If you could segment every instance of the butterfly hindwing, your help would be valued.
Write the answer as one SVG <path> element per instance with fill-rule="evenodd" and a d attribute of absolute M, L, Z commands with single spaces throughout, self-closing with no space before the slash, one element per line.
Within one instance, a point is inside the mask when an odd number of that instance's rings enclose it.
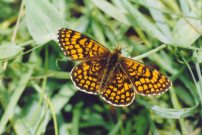
<path fill-rule="evenodd" d="M 153 68 L 143 64 L 137 61 L 127 58 L 123 57 L 122 61 L 122 65 L 123 67 L 126 71 L 129 76 L 129 77 L 133 83 L 133 84 L 135 87 L 137 92 L 143 95 L 155 95 L 160 94 L 168 90 L 168 89 L 171 85 L 171 81 L 164 75 L 160 73 L 160 72 Z"/>
<path fill-rule="evenodd" d="M 130 81 L 127 75 L 125 74 L 123 69 L 118 65 L 115 70 L 113 74 L 113 76 L 111 80 L 107 85 L 104 92 L 103 91 L 102 95 L 101 95 L 104 100 L 109 103 L 115 106 L 126 106 L 132 103 L 133 99 L 134 101 L 135 94 L 132 83 Z"/>
<path fill-rule="evenodd" d="M 71 59 L 72 60 L 82 60 L 92 58 L 103 57 L 111 52 L 101 44 L 86 36 L 79 32 L 74 31 L 69 29 L 63 28 L 61 28 L 58 32 L 58 36 L 59 44 L 61 48 L 65 55 L 69 56 Z"/>
<path fill-rule="evenodd" d="M 106 59 L 102 59 L 100 60 L 91 60 L 83 62 L 76 66 L 72 69 L 71 76 L 72 80 L 77 87 L 82 91 L 92 94 L 97 94 L 99 87 L 100 87 L 101 75 L 102 74 L 106 64 Z"/>

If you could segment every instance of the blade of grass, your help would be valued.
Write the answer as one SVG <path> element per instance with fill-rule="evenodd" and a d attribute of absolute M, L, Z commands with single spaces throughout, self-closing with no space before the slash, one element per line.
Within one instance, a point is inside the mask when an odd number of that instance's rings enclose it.
<path fill-rule="evenodd" d="M 188 15 L 190 13 L 189 6 L 187 0 L 179 0 L 180 6 L 184 15 Z"/>
<path fill-rule="evenodd" d="M 73 111 L 72 127 L 71 133 L 73 134 L 71 135 L 79 135 L 79 125 L 80 117 L 81 113 L 80 112 L 82 105 L 83 104 L 77 104 L 74 110 Z"/>
<path fill-rule="evenodd" d="M 168 44 L 172 42 L 164 35 L 159 30 L 155 25 L 155 24 L 152 23 L 144 16 L 137 10 L 137 8 L 127 1 L 122 1 L 123 4 L 125 8 L 128 12 L 128 14 L 126 14 L 127 17 L 130 23 L 134 28 L 138 26 L 137 25 L 147 32 L 149 34 L 160 40 L 162 42 L 166 44 Z"/>
<path fill-rule="evenodd" d="M 92 0 L 92 1 L 95 5 L 97 7 L 104 12 L 110 16 L 123 23 L 124 24 L 129 25 L 130 23 L 129 24 L 128 20 L 124 14 L 123 10 L 118 10 L 120 9 L 110 3 L 104 0 L 100 1 L 96 0 Z"/>
<path fill-rule="evenodd" d="M 173 88 L 171 88 L 169 92 L 170 92 L 171 98 L 172 103 L 175 109 L 182 108 L 179 102 L 175 92 Z M 185 135 L 185 133 L 187 133 L 184 122 L 184 120 L 185 119 L 181 118 L 180 117 L 179 122 L 182 132 L 182 134 Z"/>
<path fill-rule="evenodd" d="M 113 128 L 109 133 L 109 135 L 117 135 L 119 132 L 122 124 L 122 120 L 120 118 L 119 120 Z"/>
<path fill-rule="evenodd" d="M 33 71 L 33 67 L 30 67 L 27 73 L 22 76 L 20 80 L 18 85 L 17 86 L 15 91 L 14 89 L 14 92 L 10 99 L 10 101 L 0 121 L 0 134 L 2 134 L 9 119 L 11 119 L 14 114 L 15 111 L 14 111 L 18 101 L 24 90 L 31 76 Z"/>
<path fill-rule="evenodd" d="M 150 5 L 151 7 L 147 9 L 149 10 L 151 14 L 153 19 L 155 20 L 156 24 L 163 34 L 170 40 L 172 40 L 172 35 L 169 27 L 167 23 L 166 24 L 166 19 L 162 11 L 163 11 L 164 8 L 161 2 L 162 1 L 156 0 L 143 0 L 142 2 L 146 4 L 146 5 Z M 159 10 L 154 10 L 157 9 Z"/>
<path fill-rule="evenodd" d="M 142 59 L 151 55 L 166 47 L 168 45 L 165 44 L 163 44 L 158 47 L 147 52 L 140 55 L 134 57 L 133 59 L 135 60 Z"/>

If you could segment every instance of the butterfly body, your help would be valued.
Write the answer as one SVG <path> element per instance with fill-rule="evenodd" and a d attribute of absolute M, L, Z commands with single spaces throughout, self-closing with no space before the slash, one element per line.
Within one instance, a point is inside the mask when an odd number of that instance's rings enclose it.
<path fill-rule="evenodd" d="M 74 67 L 71 72 L 71 78 L 77 88 L 82 91 L 91 94 L 98 94 L 107 102 L 112 105 L 117 106 L 126 106 L 132 103 L 135 97 L 135 93 L 138 93 L 142 95 L 157 95 L 163 93 L 168 90 L 171 85 L 171 81 L 164 75 L 155 69 L 144 64 L 129 58 L 127 58 L 121 55 L 121 49 L 117 48 L 112 52 L 101 44 L 78 32 L 68 29 L 63 28 L 58 31 L 58 36 L 59 44 L 65 55 L 69 56 L 71 60 L 78 60 L 82 62 Z"/>
<path fill-rule="evenodd" d="M 111 82 L 109 81 L 113 79 L 112 78 L 114 74 L 113 74 L 116 69 L 118 64 L 119 64 L 120 60 L 121 49 L 118 49 L 118 48 L 113 51 L 115 52 L 113 52 L 107 56 L 106 55 L 107 64 L 105 66 L 105 70 L 103 72 L 101 81 L 99 90 L 100 92 L 104 92 L 105 91 L 105 87 Z"/>

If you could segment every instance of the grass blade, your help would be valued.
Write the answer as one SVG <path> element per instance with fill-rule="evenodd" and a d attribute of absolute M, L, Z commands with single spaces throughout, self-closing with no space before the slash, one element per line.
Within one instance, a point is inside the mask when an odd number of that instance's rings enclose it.
<path fill-rule="evenodd" d="M 28 72 L 22 76 L 17 87 L 16 86 L 16 90 L 14 90 L 14 92 L 10 99 L 10 101 L 0 121 L 0 134 L 2 133 L 5 128 L 6 125 L 9 119 L 11 119 L 14 114 L 15 111 L 14 111 L 18 101 L 24 90 L 32 74 L 33 70 L 33 69 L 34 68 L 30 67 Z"/>

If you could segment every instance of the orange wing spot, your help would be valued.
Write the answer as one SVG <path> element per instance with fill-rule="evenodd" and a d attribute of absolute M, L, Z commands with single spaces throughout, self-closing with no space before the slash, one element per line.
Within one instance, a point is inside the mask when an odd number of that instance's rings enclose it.
<path fill-rule="evenodd" d="M 125 95 L 122 94 L 121 97 L 121 99 L 125 99 Z"/>
<path fill-rule="evenodd" d="M 151 92 L 154 92 L 155 91 L 154 88 L 151 88 Z"/>
<path fill-rule="evenodd" d="M 111 97 L 108 99 L 113 100 L 114 100 L 114 97 Z"/>
<path fill-rule="evenodd" d="M 75 71 L 74 74 L 74 76 L 77 76 L 78 75 Z"/>
<path fill-rule="evenodd" d="M 142 73 L 143 69 L 143 67 L 141 65 L 138 69 L 138 72 L 141 73 Z"/>
<path fill-rule="evenodd" d="M 149 84 L 149 88 L 152 88 L 154 86 L 151 84 Z"/>
<path fill-rule="evenodd" d="M 85 81 L 83 78 L 80 82 L 81 82 L 82 84 L 86 82 Z"/>
<path fill-rule="evenodd" d="M 118 86 L 119 88 L 122 87 L 123 84 L 120 84 L 119 82 Z"/>
<path fill-rule="evenodd" d="M 70 34 L 68 33 L 67 32 L 66 37 L 70 37 Z"/>
<path fill-rule="evenodd" d="M 78 34 L 75 35 L 71 38 L 77 39 L 81 37 L 80 34 L 76 35 Z"/>
<path fill-rule="evenodd" d="M 141 77 L 140 82 L 144 84 L 145 82 L 144 78 L 142 78 Z"/>
<path fill-rule="evenodd" d="M 156 84 L 158 85 L 156 86 L 161 87 L 161 84 L 159 83 Z"/>
<path fill-rule="evenodd" d="M 158 81 L 162 84 L 163 83 L 163 79 L 161 79 Z"/>
<path fill-rule="evenodd" d="M 76 52 L 76 50 L 71 50 L 71 54 L 75 54 Z"/>
<path fill-rule="evenodd" d="M 73 45 L 69 45 L 69 49 L 72 49 L 73 47 Z"/>
<path fill-rule="evenodd" d="M 82 39 L 78 42 L 81 44 L 86 44 L 84 43 L 88 40 L 85 38 Z"/>
<path fill-rule="evenodd" d="M 123 89 L 121 89 L 121 93 L 124 93 L 126 91 Z"/>
<path fill-rule="evenodd" d="M 114 97 L 118 100 L 120 99 L 120 96 L 116 95 L 118 96 Z"/>
<path fill-rule="evenodd" d="M 150 77 L 151 75 L 148 68 L 147 70 L 146 68 L 145 76 Z"/>
<path fill-rule="evenodd" d="M 126 101 L 129 101 L 132 100 L 128 97 L 127 99 L 126 97 Z"/>
<path fill-rule="evenodd" d="M 154 79 L 152 77 L 151 83 L 155 83 Z"/>
<path fill-rule="evenodd" d="M 141 86 L 139 86 L 138 89 L 138 91 L 143 91 L 143 87 Z"/>
<path fill-rule="evenodd" d="M 147 90 L 148 88 L 148 87 L 145 83 L 143 87 L 144 87 L 144 90 Z"/>
<path fill-rule="evenodd" d="M 154 86 L 155 89 L 158 88 L 158 87 L 155 83 Z"/>
<path fill-rule="evenodd" d="M 128 84 L 126 83 L 124 83 L 124 86 L 125 90 L 128 90 L 129 88 Z"/>
<path fill-rule="evenodd" d="M 140 81 L 137 81 L 135 82 L 136 86 L 141 85 Z"/>
<path fill-rule="evenodd" d="M 91 81 L 93 80 L 93 79 L 90 75 L 88 79 Z"/>
<path fill-rule="evenodd" d="M 106 93 L 109 94 L 112 92 L 110 90 L 106 90 Z"/>
<path fill-rule="evenodd" d="M 91 86 L 94 87 L 95 87 L 95 83 L 91 83 Z"/>
<path fill-rule="evenodd" d="M 90 85 L 90 81 L 86 81 L 86 84 L 89 85 Z"/>
<path fill-rule="evenodd" d="M 115 87 L 113 89 L 113 91 L 117 92 L 115 91 L 119 90 Z"/>
<path fill-rule="evenodd" d="M 78 54 L 79 53 L 82 53 L 84 51 L 81 49 L 77 49 Z"/>
<path fill-rule="evenodd" d="M 112 91 L 111 96 L 115 97 L 117 95 L 115 94 L 117 93 L 113 92 Z"/>
<path fill-rule="evenodd" d="M 76 40 L 74 40 L 70 42 L 72 43 L 70 44 L 76 44 Z"/>
<path fill-rule="evenodd" d="M 78 55 L 74 54 L 75 55 L 72 55 L 73 60 L 74 59 L 78 59 L 79 58 Z"/>
<path fill-rule="evenodd" d="M 84 88 L 88 89 L 88 85 L 84 85 Z"/>
<path fill-rule="evenodd" d="M 129 92 L 126 92 L 126 97 L 130 96 Z"/>
<path fill-rule="evenodd" d="M 145 78 L 146 83 L 149 83 L 151 81 L 147 78 Z"/>
<path fill-rule="evenodd" d="M 91 48 L 93 44 L 92 42 L 88 42 L 90 43 L 86 46 L 89 48 Z"/>
<path fill-rule="evenodd" d="M 81 79 L 82 79 L 82 75 L 79 75 L 78 78 Z"/>
<path fill-rule="evenodd" d="M 83 69 L 84 71 L 89 69 L 89 66 L 87 65 L 83 67 Z"/>

